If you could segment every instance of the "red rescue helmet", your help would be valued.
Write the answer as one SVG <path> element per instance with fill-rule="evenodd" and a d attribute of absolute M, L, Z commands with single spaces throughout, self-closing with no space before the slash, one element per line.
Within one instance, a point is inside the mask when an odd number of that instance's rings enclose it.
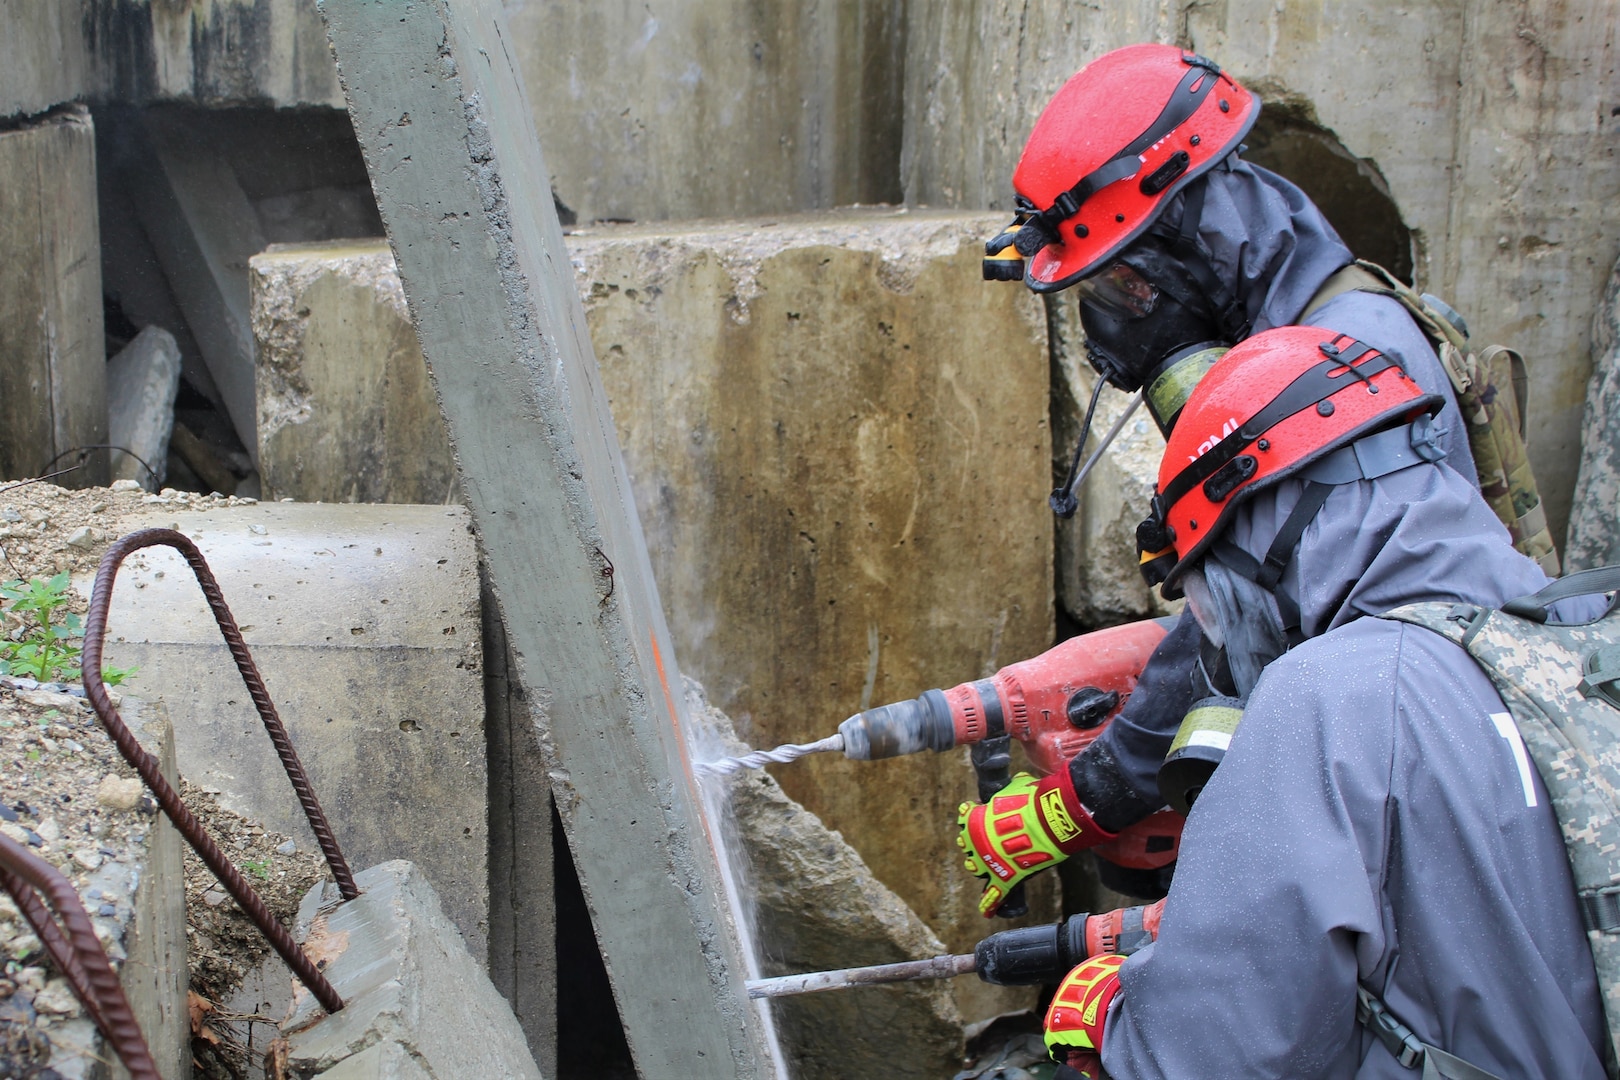
<path fill-rule="evenodd" d="M 1169 199 L 1236 149 L 1260 113 L 1257 99 L 1211 61 L 1169 45 L 1143 44 L 1117 49 L 1088 64 L 1060 89 L 1036 122 L 1013 176 L 1020 214 L 1011 227 L 986 244 L 985 278 L 1007 280 L 1022 278 L 1037 292 L 1059 291 L 1100 269 L 1153 222 Z"/>
<path fill-rule="evenodd" d="M 1263 332 L 1235 346 L 1210 369 L 1191 394 L 1166 444 L 1150 518 L 1137 529 L 1144 575 L 1169 599 L 1180 596 L 1178 581 L 1204 555 L 1243 502 L 1283 478 L 1299 474 L 1327 486 L 1442 458 L 1430 418 L 1444 406 L 1443 397 L 1423 391 L 1395 360 L 1346 335 L 1310 326 L 1290 326 Z M 1344 461 L 1324 459 L 1355 442 Z M 1286 559 L 1298 537 L 1297 532 L 1276 557 Z"/>

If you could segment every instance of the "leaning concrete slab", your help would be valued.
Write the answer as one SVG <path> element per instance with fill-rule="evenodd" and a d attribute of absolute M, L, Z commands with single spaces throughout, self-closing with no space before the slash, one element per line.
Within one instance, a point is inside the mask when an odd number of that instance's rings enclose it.
<path fill-rule="evenodd" d="M 251 259 L 250 270 L 255 357 L 259 470 L 265 498 L 290 497 L 303 501 L 427 503 L 449 502 L 455 492 L 455 469 L 443 423 L 386 239 L 276 245 Z"/>
<path fill-rule="evenodd" d="M 481 960 L 485 955 L 488 913 L 486 788 L 477 563 L 465 509 L 444 507 L 269 504 L 199 509 L 151 495 L 144 511 L 116 521 L 121 533 L 152 526 L 176 527 L 195 540 L 213 569 L 329 817 L 341 825 L 338 838 L 355 866 L 408 855 L 442 891 L 450 915 Z M 140 669 L 129 684 L 132 692 L 163 697 L 175 722 L 181 773 L 197 784 L 219 789 L 221 803 L 314 849 L 313 839 L 189 570 L 169 549 L 149 549 L 131 557 L 120 574 L 109 614 L 108 662 Z"/>
<path fill-rule="evenodd" d="M 0 132 L 0 252 L 5 257 L 0 279 L 0 478 L 36 477 L 51 460 L 75 448 L 106 443 L 107 423 L 94 134 L 90 113 L 82 107 L 73 106 Z M 74 487 L 105 482 L 105 454 L 91 454 L 82 469 L 58 482 Z"/>
<path fill-rule="evenodd" d="M 107 363 L 106 375 L 109 406 L 108 435 L 111 444 L 129 452 L 111 454 L 110 467 L 112 479 L 134 479 L 152 492 L 160 490 L 164 477 L 182 364 L 181 353 L 173 335 L 159 326 L 148 326 Z"/>
<path fill-rule="evenodd" d="M 460 1080 L 471 1077 L 541 1080 L 518 1022 L 441 910 L 438 896 L 426 877 L 410 863 L 397 860 L 374 866 L 355 875 L 363 895 L 342 904 L 335 888 L 314 888 L 300 907 L 296 932 L 346 1004 L 340 1012 L 327 1016 L 304 988 L 295 988 L 292 1017 L 283 1024 L 289 1042 L 288 1067 L 297 1077 L 335 1077 L 347 1080 Z"/>
<path fill-rule="evenodd" d="M 265 247 L 257 216 L 230 165 L 197 139 L 181 118 L 160 109 L 147 111 L 116 146 L 116 158 L 110 162 L 129 192 L 145 232 L 239 438 L 256 457 L 254 375 L 247 264 L 250 257 Z"/>
<path fill-rule="evenodd" d="M 323 4 L 343 84 L 418 332 L 440 396 L 527 699 L 556 756 L 550 777 L 637 1066 L 645 1075 L 758 1076 L 776 1072 L 766 1016 L 746 1000 L 747 953 L 689 769 L 675 659 L 575 287 L 524 90 L 512 64 L 502 12 L 494 0 L 433 0 L 406 8 L 380 3 Z"/>

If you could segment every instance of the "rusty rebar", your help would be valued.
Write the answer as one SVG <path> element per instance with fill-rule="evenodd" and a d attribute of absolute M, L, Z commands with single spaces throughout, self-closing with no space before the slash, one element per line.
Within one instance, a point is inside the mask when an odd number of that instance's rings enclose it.
<path fill-rule="evenodd" d="M 360 894 L 296 753 L 211 570 L 193 541 L 177 531 L 169 529 L 144 529 L 119 539 L 107 550 L 98 567 L 86 621 L 81 663 L 86 696 L 123 757 L 135 768 L 167 816 L 296 975 L 329 1014 L 343 1009 L 342 998 L 272 915 L 252 887 L 228 859 L 162 775 L 158 760 L 140 746 L 112 703 L 100 675 L 107 617 L 113 585 L 121 562 L 134 551 L 151 546 L 169 546 L 180 552 L 194 573 L 252 699 L 262 719 L 345 900 L 353 899 Z"/>
<path fill-rule="evenodd" d="M 71 882 L 57 869 L 5 835 L 0 835 L 0 883 L 13 898 L 99 1031 L 121 1059 L 133 1080 L 162 1080 L 118 978 Z"/>

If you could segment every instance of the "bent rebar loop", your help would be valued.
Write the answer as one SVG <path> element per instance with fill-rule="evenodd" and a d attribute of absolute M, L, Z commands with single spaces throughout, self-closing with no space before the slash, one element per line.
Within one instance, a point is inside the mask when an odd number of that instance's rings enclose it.
<path fill-rule="evenodd" d="M 158 760 L 140 746 L 109 698 L 100 673 L 112 587 L 121 564 L 128 555 L 145 547 L 168 546 L 178 551 L 192 569 L 338 885 L 344 901 L 360 894 L 305 772 L 213 574 L 196 545 L 177 530 L 156 528 L 141 530 L 117 540 L 106 552 L 98 567 L 87 616 L 81 663 L 86 696 L 123 757 L 134 767 L 163 810 L 224 887 L 328 1013 L 335 1013 L 344 1007 L 340 996 L 264 905 L 254 889 L 228 859 L 162 775 Z"/>

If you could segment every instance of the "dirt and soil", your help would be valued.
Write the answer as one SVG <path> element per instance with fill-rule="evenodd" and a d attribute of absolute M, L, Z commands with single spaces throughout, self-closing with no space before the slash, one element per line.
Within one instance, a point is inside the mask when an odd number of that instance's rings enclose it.
<path fill-rule="evenodd" d="M 116 961 L 122 959 L 118 918 L 129 918 L 130 895 L 115 895 L 98 872 L 108 862 L 137 864 L 157 813 L 156 803 L 115 749 L 86 701 L 63 686 L 0 677 L 0 829 L 69 875 Z M 208 508 L 251 504 L 254 500 L 173 491 L 150 495 L 130 481 L 105 488 L 70 491 L 44 483 L 0 486 L 0 581 L 93 571 L 109 544 L 120 535 L 119 517 L 157 506 Z M 271 951 L 260 933 L 188 847 L 184 856 L 195 1076 L 236 1080 L 253 1068 L 236 1037 L 250 1018 L 230 1015 L 219 1006 Z M 50 1080 L 53 1028 L 82 1012 L 63 980 L 52 972 L 41 947 L 9 896 L 0 897 L 0 1075 Z M 318 852 L 302 852 L 288 839 L 219 806 L 213 792 L 182 781 L 182 796 L 282 924 L 290 927 L 303 894 L 327 874 Z M 85 599 L 70 591 L 65 608 L 83 616 Z M 0 633 L 17 634 L 23 621 L 8 614 Z"/>

